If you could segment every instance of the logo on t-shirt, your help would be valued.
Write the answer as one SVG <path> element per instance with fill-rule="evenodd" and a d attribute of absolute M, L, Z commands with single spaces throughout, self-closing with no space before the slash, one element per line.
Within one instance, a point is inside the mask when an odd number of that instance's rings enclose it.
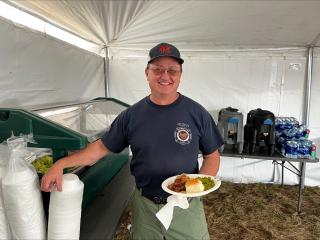
<path fill-rule="evenodd" d="M 192 138 L 192 134 L 188 124 L 182 123 L 178 123 L 174 133 L 175 141 L 180 144 L 182 145 L 189 144 L 191 142 Z"/>

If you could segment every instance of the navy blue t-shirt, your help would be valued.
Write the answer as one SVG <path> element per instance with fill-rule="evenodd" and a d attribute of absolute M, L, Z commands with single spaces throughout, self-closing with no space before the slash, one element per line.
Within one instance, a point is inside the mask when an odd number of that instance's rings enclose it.
<path fill-rule="evenodd" d="M 109 131 L 102 137 L 102 142 L 111 152 L 118 153 L 130 145 L 133 156 L 130 167 L 138 188 L 141 188 L 150 195 L 167 197 L 169 195 L 161 189 L 161 184 L 166 178 L 183 173 L 198 173 L 198 157 L 199 149 L 204 156 L 210 154 L 219 148 L 224 143 L 211 115 L 199 104 L 187 97 L 180 95 L 178 99 L 173 103 L 169 105 L 157 105 L 150 101 L 149 97 L 144 98 L 118 115 L 118 116 L 112 124 Z"/>

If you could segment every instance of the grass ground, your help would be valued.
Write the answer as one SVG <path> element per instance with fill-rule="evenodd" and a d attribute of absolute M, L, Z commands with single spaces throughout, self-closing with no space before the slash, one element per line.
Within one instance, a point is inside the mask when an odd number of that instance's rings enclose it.
<path fill-rule="evenodd" d="M 224 240 L 260 240 L 264 239 L 281 240 L 320 240 L 320 187 L 305 187 L 302 197 L 302 213 L 296 214 L 298 186 L 283 186 L 271 184 L 242 184 L 223 182 L 220 188 L 216 191 L 204 197 L 204 205 L 211 239 Z M 130 207 L 124 212 L 113 240 L 121 240 L 128 239 L 128 232 L 127 227 L 130 222 Z"/>

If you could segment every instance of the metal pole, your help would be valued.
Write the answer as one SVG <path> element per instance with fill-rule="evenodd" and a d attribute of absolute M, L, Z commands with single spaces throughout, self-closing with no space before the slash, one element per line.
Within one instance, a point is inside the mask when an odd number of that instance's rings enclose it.
<path fill-rule="evenodd" d="M 309 125 L 310 105 L 311 90 L 312 80 L 313 59 L 313 54 L 314 48 L 315 47 L 312 46 L 308 47 L 308 54 L 306 70 L 307 70 L 305 80 L 306 81 L 305 88 L 305 93 L 304 110 L 302 122 L 304 124 L 305 124 L 307 128 Z M 300 166 L 301 182 L 302 180 L 301 186 L 302 191 L 304 188 L 306 163 L 302 162 Z"/>
<path fill-rule="evenodd" d="M 105 97 L 110 97 L 109 88 L 109 49 L 106 45 L 104 51 L 105 49 L 104 65 L 104 75 L 105 91 Z"/>
<path fill-rule="evenodd" d="M 310 106 L 311 87 L 312 83 L 312 78 L 313 60 L 313 55 L 314 47 L 308 47 L 308 51 L 307 66 L 306 65 L 307 71 L 306 77 L 305 94 L 304 110 L 303 119 L 303 124 L 307 125 L 305 126 L 307 127 L 309 126 L 309 122 Z"/>

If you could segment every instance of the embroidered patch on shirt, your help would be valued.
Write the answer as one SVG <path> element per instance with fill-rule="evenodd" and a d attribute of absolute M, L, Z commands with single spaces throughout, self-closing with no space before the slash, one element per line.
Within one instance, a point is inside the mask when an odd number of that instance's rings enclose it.
<path fill-rule="evenodd" d="M 188 124 L 182 123 L 178 123 L 174 133 L 175 141 L 180 144 L 183 145 L 189 144 L 191 142 L 192 138 L 192 134 Z"/>

